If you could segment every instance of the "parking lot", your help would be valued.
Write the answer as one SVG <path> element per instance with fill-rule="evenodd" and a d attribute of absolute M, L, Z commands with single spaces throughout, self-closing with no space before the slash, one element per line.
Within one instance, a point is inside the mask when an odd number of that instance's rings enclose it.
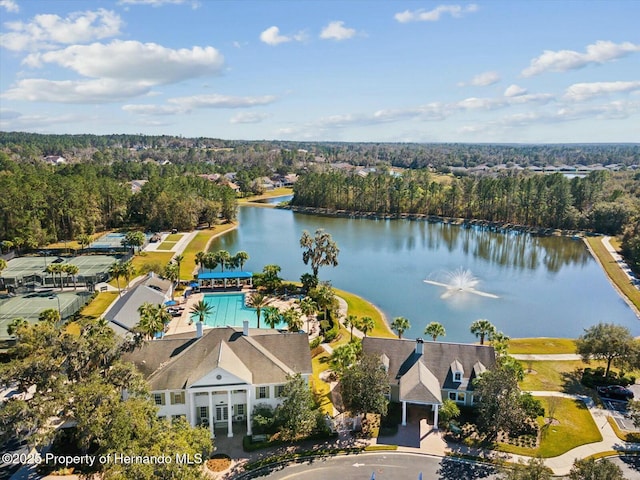
<path fill-rule="evenodd" d="M 627 415 L 627 402 L 623 401 L 613 400 L 605 398 L 601 398 L 605 407 L 609 410 L 611 416 L 616 422 L 619 428 L 628 431 L 640 431 L 640 428 L 635 427 L 632 421 Z M 634 394 L 636 400 L 640 400 L 640 385 L 636 384 L 628 387 Z"/>

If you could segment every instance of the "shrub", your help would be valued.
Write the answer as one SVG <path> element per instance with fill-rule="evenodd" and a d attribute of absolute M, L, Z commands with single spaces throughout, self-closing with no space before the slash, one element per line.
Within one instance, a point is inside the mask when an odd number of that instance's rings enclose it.
<path fill-rule="evenodd" d="M 544 417 L 545 413 L 544 407 L 543 407 L 541 402 L 533 397 L 530 393 L 523 393 L 520 397 L 519 402 L 521 406 L 524 410 L 527 416 L 533 418 Z"/>
<path fill-rule="evenodd" d="M 258 404 L 253 408 L 252 425 L 253 434 L 275 433 L 276 429 L 274 408 L 267 404 Z"/>

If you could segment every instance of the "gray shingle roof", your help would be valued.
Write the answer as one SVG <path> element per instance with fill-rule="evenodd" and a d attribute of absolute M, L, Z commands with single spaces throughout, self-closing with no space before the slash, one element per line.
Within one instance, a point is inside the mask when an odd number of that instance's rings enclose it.
<path fill-rule="evenodd" d="M 148 380 L 152 390 L 184 389 L 189 387 L 213 370 L 219 367 L 251 384 L 284 383 L 287 379 L 287 375 L 298 372 L 310 375 L 312 371 L 310 351 L 307 335 L 297 333 L 276 333 L 272 330 L 251 329 L 248 337 L 243 336 L 241 331 L 230 327 L 221 327 L 208 330 L 200 339 L 168 336 L 162 339 L 149 342 L 141 349 L 126 355 L 125 359 L 131 361 L 138 366 Z"/>
<path fill-rule="evenodd" d="M 138 285 L 128 291 L 121 297 L 117 301 L 113 307 L 105 314 L 105 318 L 111 323 L 117 334 L 125 331 L 132 331 L 135 326 L 140 320 L 140 316 L 137 309 L 146 302 L 156 305 L 163 305 L 165 298 L 164 294 L 156 290 L 145 285 Z"/>
<path fill-rule="evenodd" d="M 423 355 L 415 353 L 416 341 L 408 339 L 397 339 L 365 337 L 362 342 L 363 352 L 377 356 L 386 355 L 389 359 L 388 377 L 391 385 L 399 385 L 402 399 L 402 392 L 413 397 L 420 394 L 437 397 L 440 389 L 472 390 L 473 386 L 471 380 L 484 368 L 492 368 L 495 364 L 495 352 L 492 346 L 441 342 L 423 342 Z M 463 382 L 453 382 L 452 364 L 464 372 L 465 378 Z M 421 363 L 433 375 L 440 387 L 437 393 L 432 379 L 423 368 L 414 366 Z M 422 402 L 430 402 L 423 398 Z"/>

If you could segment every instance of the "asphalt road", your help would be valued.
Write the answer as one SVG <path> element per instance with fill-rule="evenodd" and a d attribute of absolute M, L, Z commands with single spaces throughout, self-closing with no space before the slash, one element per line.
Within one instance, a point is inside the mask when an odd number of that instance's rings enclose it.
<path fill-rule="evenodd" d="M 447 458 L 441 458 L 399 453 L 386 454 L 382 453 L 368 453 L 364 454 L 323 458 L 303 463 L 294 464 L 280 469 L 260 478 L 284 480 L 324 480 L 329 479 L 352 480 L 402 480 L 406 479 L 441 480 L 477 480 L 481 479 L 492 480 L 497 479 L 496 470 L 490 466 L 459 461 Z"/>

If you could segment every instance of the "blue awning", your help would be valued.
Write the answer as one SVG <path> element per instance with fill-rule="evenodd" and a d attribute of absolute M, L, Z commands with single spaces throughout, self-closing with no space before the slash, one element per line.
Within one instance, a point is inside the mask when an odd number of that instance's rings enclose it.
<path fill-rule="evenodd" d="M 173 300 L 169 300 L 164 303 L 165 306 L 172 306 L 177 304 L 177 302 Z"/>
<path fill-rule="evenodd" d="M 200 285 L 196 282 L 191 282 L 188 286 L 191 288 L 196 288 Z"/>
<path fill-rule="evenodd" d="M 243 272 L 245 271 L 236 272 L 230 271 L 232 272 L 206 272 L 198 274 L 198 280 L 213 280 L 236 279 L 245 279 L 252 278 L 253 275 L 252 272 Z"/>

